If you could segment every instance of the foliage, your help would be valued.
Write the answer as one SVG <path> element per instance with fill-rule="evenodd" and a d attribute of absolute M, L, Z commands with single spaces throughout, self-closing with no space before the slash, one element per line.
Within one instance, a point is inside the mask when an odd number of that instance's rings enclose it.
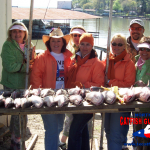
<path fill-rule="evenodd" d="M 83 7 L 83 5 L 89 2 L 89 0 L 80 0 L 80 6 Z"/>
<path fill-rule="evenodd" d="M 117 11 L 121 9 L 121 4 L 120 0 L 115 0 L 113 4 L 113 10 L 116 10 Z"/>
<path fill-rule="evenodd" d="M 124 11 L 124 12 L 135 11 L 136 11 L 136 1 L 134 0 L 126 0 L 122 2 L 122 7 Z"/>
<path fill-rule="evenodd" d="M 87 3 L 83 5 L 83 9 L 93 9 L 93 7 L 92 3 Z"/>
<path fill-rule="evenodd" d="M 142 15 L 150 14 L 150 0 L 113 0 L 113 9 L 117 11 L 118 12 L 124 12 L 125 14 L 129 14 L 131 12 L 137 12 L 135 13 L 141 16 Z M 72 0 L 72 4 L 74 8 L 80 7 L 81 8 L 86 9 L 90 8 L 89 9 L 93 8 L 94 9 L 98 11 L 96 12 L 99 12 L 106 9 L 109 10 L 110 0 Z"/>
<path fill-rule="evenodd" d="M 79 3 L 78 0 L 72 0 L 72 4 L 73 8 L 74 8 L 78 7 Z"/>

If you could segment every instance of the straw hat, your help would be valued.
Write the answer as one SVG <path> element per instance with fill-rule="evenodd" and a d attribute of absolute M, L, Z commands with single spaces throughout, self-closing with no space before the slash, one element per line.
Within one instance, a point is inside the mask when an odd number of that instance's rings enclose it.
<path fill-rule="evenodd" d="M 63 37 L 66 41 L 66 43 L 67 45 L 70 39 L 70 35 L 64 35 L 61 29 L 59 28 L 53 28 L 50 33 L 49 35 L 43 35 L 42 38 L 44 43 L 46 43 L 46 41 L 48 41 L 50 37 L 55 38 L 59 38 Z"/>

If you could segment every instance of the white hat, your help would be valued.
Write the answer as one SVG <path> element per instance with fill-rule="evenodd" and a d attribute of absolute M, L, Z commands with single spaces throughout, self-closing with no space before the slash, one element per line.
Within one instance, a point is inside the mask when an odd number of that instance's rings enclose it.
<path fill-rule="evenodd" d="M 138 24 L 144 28 L 144 22 L 140 19 L 133 19 L 132 21 L 131 19 L 130 25 L 131 27 L 131 25 L 136 23 L 137 24 Z"/>
<path fill-rule="evenodd" d="M 137 47 L 140 48 L 146 48 L 150 49 L 150 44 L 146 43 L 141 43 L 140 45 L 139 43 Z"/>
<path fill-rule="evenodd" d="M 77 28 L 76 28 L 74 29 L 69 33 L 72 34 L 76 34 L 74 33 L 78 34 L 82 34 L 86 32 L 81 29 Z"/>
<path fill-rule="evenodd" d="M 26 29 L 21 25 L 14 25 L 8 30 L 12 30 L 16 29 L 24 31 L 26 31 Z"/>

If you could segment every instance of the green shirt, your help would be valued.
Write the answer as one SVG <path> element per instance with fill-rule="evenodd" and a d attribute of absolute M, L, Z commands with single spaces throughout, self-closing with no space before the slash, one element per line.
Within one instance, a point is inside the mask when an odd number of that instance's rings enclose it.
<path fill-rule="evenodd" d="M 150 81 L 150 59 L 148 59 L 149 60 L 146 60 L 140 71 L 139 68 L 138 70 L 137 63 L 136 63 L 135 67 L 136 65 L 136 81 L 142 80 L 146 85 L 148 82 L 149 79 Z M 149 108 L 140 108 L 140 111 L 143 112 L 149 112 L 150 110 Z M 137 62 L 140 56 L 141 55 L 138 55 L 135 57 L 136 61 Z"/>
<path fill-rule="evenodd" d="M 23 64 L 24 57 L 24 53 L 21 49 L 16 41 L 14 40 L 8 41 L 8 40 L 4 42 L 2 49 L 1 57 L 2 59 L 2 65 L 3 67 L 2 72 L 2 76 L 1 81 L 0 83 L 5 86 L 12 89 L 23 89 L 25 88 L 25 84 L 26 68 L 26 63 Z M 22 69 L 21 67 L 22 65 Z"/>

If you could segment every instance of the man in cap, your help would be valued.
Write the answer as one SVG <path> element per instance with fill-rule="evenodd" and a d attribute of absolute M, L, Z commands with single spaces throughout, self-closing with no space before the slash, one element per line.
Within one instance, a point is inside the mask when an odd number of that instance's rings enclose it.
<path fill-rule="evenodd" d="M 134 19 L 132 20 L 131 20 L 129 29 L 130 35 L 127 39 L 127 50 L 130 55 L 130 56 L 134 63 L 135 63 L 135 57 L 138 53 L 138 48 L 137 46 L 144 33 L 145 29 L 144 28 L 144 22 L 140 19 Z"/>
<path fill-rule="evenodd" d="M 130 57 L 134 63 L 136 63 L 135 60 L 135 56 L 138 55 L 139 51 L 138 53 L 139 48 L 137 47 L 139 42 L 143 36 L 145 30 L 144 27 L 144 22 L 140 19 L 134 19 L 132 20 L 131 20 L 129 29 L 130 35 L 127 39 L 127 51 L 130 55 Z M 122 148 L 122 150 L 126 150 L 127 148 L 127 147 L 123 145 Z M 127 143 L 127 139 L 126 137 L 126 141 L 122 142 L 124 143 Z M 136 149 L 136 147 L 133 147 L 133 149 Z M 128 128 L 127 129 L 128 131 Z"/>

